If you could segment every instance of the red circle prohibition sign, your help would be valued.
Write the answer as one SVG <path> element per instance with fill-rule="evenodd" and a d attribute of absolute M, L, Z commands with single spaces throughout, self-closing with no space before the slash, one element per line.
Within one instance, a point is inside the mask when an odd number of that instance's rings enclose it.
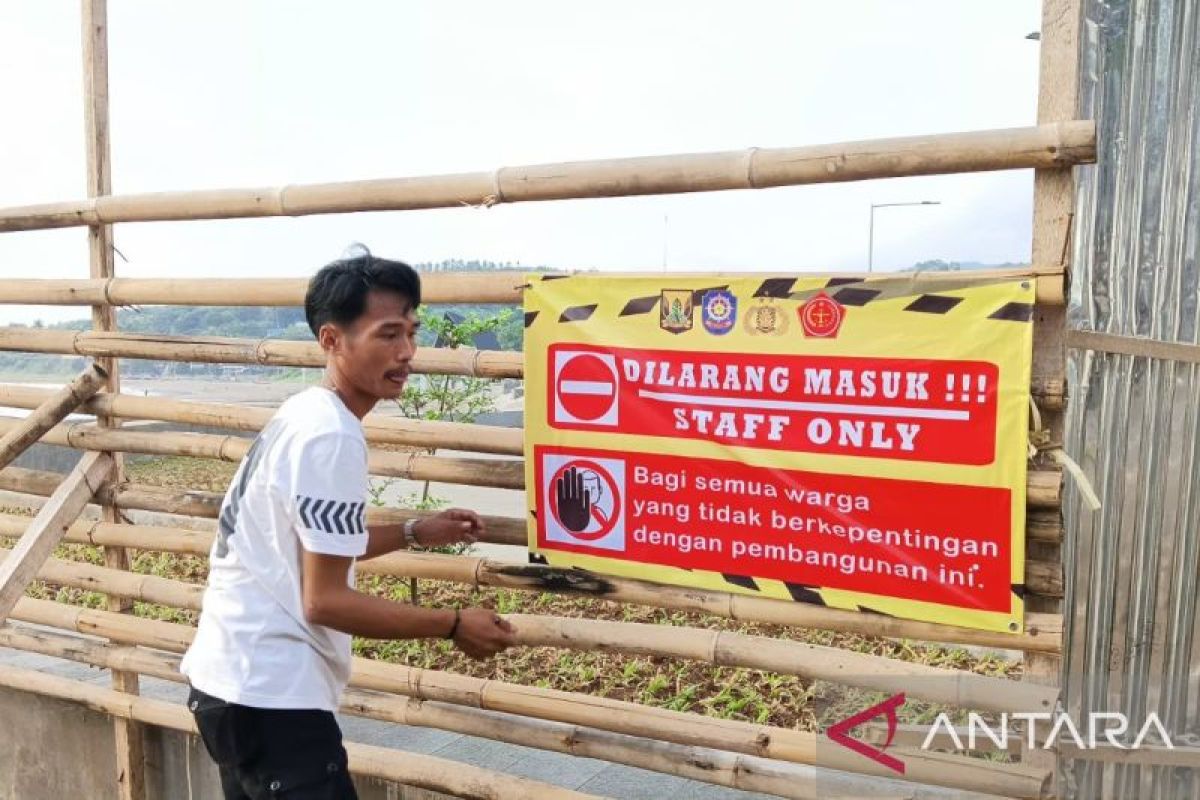
<path fill-rule="evenodd" d="M 590 422 L 604 416 L 616 402 L 618 388 L 612 368 L 604 361 L 592 353 L 579 353 L 572 358 L 560 369 L 556 384 L 556 389 L 559 400 L 565 410 L 578 420 Z"/>
<path fill-rule="evenodd" d="M 550 478 L 546 488 L 549 495 L 549 505 L 553 517 L 570 536 L 585 541 L 595 541 L 607 536 L 614 528 L 619 518 L 622 499 L 615 481 L 605 468 L 593 461 L 584 459 L 577 459 L 562 464 Z M 582 471 L 587 470 L 593 472 L 606 484 L 613 499 L 612 512 L 606 516 L 602 510 L 593 504 L 591 508 L 591 517 L 600 527 L 594 531 L 571 531 L 563 524 L 559 513 L 556 486 L 557 482 L 568 470 L 573 468 Z"/>

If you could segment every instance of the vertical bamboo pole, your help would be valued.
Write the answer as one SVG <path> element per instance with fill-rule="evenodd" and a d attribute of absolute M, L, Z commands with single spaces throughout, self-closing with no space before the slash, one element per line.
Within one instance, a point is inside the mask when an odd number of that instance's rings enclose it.
<path fill-rule="evenodd" d="M 88 198 L 111 194 L 108 88 L 107 29 L 107 0 L 82 0 L 82 27 L 84 94 L 84 110 L 87 188 Z M 144 750 L 143 730 L 133 719 L 114 718 L 119 796 L 122 800 L 145 800 Z M 90 275 L 91 279 L 108 279 L 114 276 L 114 254 L 111 225 L 89 226 L 88 234 Z M 92 306 L 93 330 L 111 331 L 116 329 L 116 313 L 111 305 Z M 139 693 L 138 675 L 134 672 L 112 671 L 114 689 L 131 694 Z M 125 570 L 130 568 L 128 550 L 120 547 L 104 547 L 105 566 Z M 97 361 L 108 374 L 106 390 L 114 394 L 120 391 L 118 364 L 116 358 L 102 358 Z M 130 600 L 109 596 L 106 607 L 114 611 L 128 611 L 133 607 Z M 107 503 L 102 506 L 103 521 L 111 523 L 120 522 L 115 505 Z M 111 479 L 118 485 L 124 478 L 123 460 L 119 454 L 113 454 L 116 462 Z M 119 420 L 105 416 L 98 419 L 101 426 L 112 427 L 119 425 Z"/>
<path fill-rule="evenodd" d="M 1038 111 L 1038 123 L 1075 119 L 1077 110 L 1078 65 L 1081 16 L 1081 0 L 1043 0 L 1042 14 Z M 1033 261 L 1064 265 L 1069 280 L 1075 185 L 1073 168 L 1066 167 L 1035 170 L 1032 255 Z M 1066 380 L 1066 305 L 1054 307 L 1039 305 L 1035 320 L 1034 374 L 1037 378 Z M 1026 652 L 1024 679 L 1043 684 L 1056 685 L 1060 682 L 1061 656 Z M 1027 542 L 1027 556 L 1061 564 L 1061 545 Z M 1053 441 L 1063 442 L 1064 418 L 1063 409 L 1042 411 L 1042 420 Z M 1052 769 L 1056 766 L 1056 757 L 1049 750 L 1027 749 L 1021 758 L 1030 765 Z M 1061 601 L 1030 597 L 1027 610 L 1061 612 Z"/>

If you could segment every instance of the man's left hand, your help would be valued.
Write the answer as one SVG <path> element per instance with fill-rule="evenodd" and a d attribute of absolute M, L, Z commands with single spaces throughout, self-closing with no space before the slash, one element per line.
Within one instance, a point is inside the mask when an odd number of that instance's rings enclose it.
<path fill-rule="evenodd" d="M 462 509 L 449 509 L 432 516 L 421 519 L 414 527 L 413 534 L 418 544 L 423 547 L 436 547 L 462 543 L 471 544 L 477 542 L 485 529 L 485 524 L 479 515 L 473 511 Z"/>

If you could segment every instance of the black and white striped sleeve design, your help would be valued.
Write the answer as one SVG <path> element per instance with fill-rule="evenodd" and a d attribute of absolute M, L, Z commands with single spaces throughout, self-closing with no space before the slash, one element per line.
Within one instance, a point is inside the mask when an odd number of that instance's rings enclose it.
<path fill-rule="evenodd" d="M 365 517 L 365 503 L 358 503 L 323 499 L 299 495 L 295 498 L 301 523 L 310 530 L 336 535 L 349 536 L 366 534 Z"/>
<path fill-rule="evenodd" d="M 325 434 L 305 440 L 293 456 L 286 495 L 297 534 L 303 547 L 310 552 L 358 558 L 366 552 L 368 536 L 365 520 L 365 502 L 368 495 L 367 455 L 365 443 L 360 436 Z"/>

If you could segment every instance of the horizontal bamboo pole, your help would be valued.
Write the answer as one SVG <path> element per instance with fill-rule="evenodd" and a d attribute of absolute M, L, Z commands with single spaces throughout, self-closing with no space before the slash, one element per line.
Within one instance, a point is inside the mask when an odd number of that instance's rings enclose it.
<path fill-rule="evenodd" d="M 43 442 L 82 449 L 147 454 L 188 456 L 237 462 L 244 457 L 251 443 L 247 438 L 210 434 L 163 432 L 159 433 L 104 429 L 87 424 L 77 424 L 53 428 L 43 436 Z M 524 461 L 515 459 L 480 459 L 434 456 L 423 453 L 395 453 L 370 451 L 368 468 L 372 474 L 420 480 L 428 480 L 468 485 L 521 490 L 525 488 Z M 1061 505 L 1061 472 L 1050 470 L 1027 472 L 1027 505 L 1034 509 L 1056 508 Z M 0 431 L 8 430 L 18 422 L 12 418 L 0 417 Z"/>
<path fill-rule="evenodd" d="M 217 519 L 224 494 L 199 490 L 176 489 L 126 483 L 116 487 L 104 487 L 97 494 L 97 501 L 126 509 L 146 511 L 207 519 Z M 45 497 L 49 496 L 62 480 L 63 476 L 58 473 L 10 467 L 0 471 L 0 490 Z M 499 544 L 526 543 L 526 528 L 523 520 L 492 515 L 481 515 L 487 529 L 481 541 Z M 371 507 L 367 509 L 367 524 L 402 524 L 409 519 L 433 516 L 436 512 Z"/>
<path fill-rule="evenodd" d="M 899 619 L 787 601 L 703 589 L 679 587 L 626 578 L 597 575 L 583 570 L 519 564 L 468 556 L 450 556 L 428 553 L 393 553 L 359 563 L 361 572 L 458 582 L 463 584 L 587 596 L 618 602 L 700 612 L 744 621 L 831 630 L 864 635 L 1053 653 L 1061 652 L 1062 620 L 1059 614 L 1026 613 L 1024 634 L 999 633 Z M 189 531 L 154 529 L 146 538 L 129 529 L 143 527 L 101 524 L 90 528 L 74 527 L 67 534 L 71 541 L 88 541 L 159 550 L 176 541 L 180 552 L 195 552 L 202 539 Z M 0 534 L 7 535 L 18 523 L 0 520 Z M 169 536 L 154 537 L 154 530 L 161 530 Z M 0 473 L 0 488 L 4 488 L 4 473 Z"/>
<path fill-rule="evenodd" d="M 1005 679 L 993 678 L 959 670 L 944 669 L 835 648 L 758 636 L 695 628 L 536 615 L 511 614 L 505 616 L 516 627 L 518 643 L 528 646 L 546 646 L 580 650 L 681 658 L 722 666 L 754 669 L 857 686 L 861 688 L 892 693 L 906 692 L 910 697 L 977 710 L 1005 713 L 1052 711 L 1058 698 L 1058 689 Z"/>
<path fill-rule="evenodd" d="M 261 340 L 208 337 L 187 337 L 87 331 L 77 332 L 0 326 L 0 351 L 76 355 L 88 357 L 115 357 L 203 363 L 243 364 L 265 366 L 324 367 L 324 354 L 315 343 L 265 339 Z M 460 375 L 488 378 L 522 378 L 524 373 L 522 353 L 509 351 L 483 351 L 467 349 L 419 348 L 411 366 L 416 373 Z M 1064 385 L 1060 380 L 1035 378 L 1031 386 L 1033 397 L 1042 408 L 1049 410 L 1061 409 L 1064 405 Z"/>
<path fill-rule="evenodd" d="M 51 557 L 46 560 L 37 571 L 37 578 L 55 585 L 65 586 L 182 609 L 200 611 L 205 586 L 165 578 L 153 575 L 146 575 L 87 563 L 75 562 Z M 6 562 L 13 551 L 0 547 L 0 563 Z"/>
<path fill-rule="evenodd" d="M 325 355 L 315 342 L 288 341 L 273 339 L 246 339 L 149 335 L 117 332 L 79 331 L 0 327 L 0 351 L 70 354 L 88 357 L 110 357 L 205 363 L 248 364 L 262 366 L 325 367 Z M 523 373 L 522 353 L 506 351 L 484 351 L 462 348 L 455 349 L 419 348 L 411 364 L 413 372 L 474 376 L 482 378 L 519 378 Z"/>
<path fill-rule="evenodd" d="M 57 426 L 45 433 L 42 439 L 44 443 L 95 451 L 116 451 L 128 453 L 196 457 L 238 463 L 246 454 L 253 442 L 245 437 L 179 432 L 141 432 L 124 429 L 107 429 L 81 423 Z M 373 450 L 369 453 L 368 470 L 375 475 L 521 490 L 524 485 L 524 467 L 522 461 L 513 459 L 478 459 L 435 456 L 420 452 L 400 453 Z M 16 419 L 0 416 L 0 432 L 11 430 L 20 423 Z"/>
<path fill-rule="evenodd" d="M 532 564 L 516 564 L 472 556 L 445 556 L 429 553 L 392 553 L 364 563 L 392 574 L 538 592 L 555 592 L 655 607 L 701 612 L 744 621 L 830 630 L 862 635 L 1054 653 L 1061 651 L 1062 617 L 1056 614 L 1026 613 L 1024 634 L 992 632 L 902 619 L 783 600 L 690 587 L 679 587 L 628 578 L 605 576 L 579 569 L 568 569 Z"/>
<path fill-rule="evenodd" d="M 0 304 L 141 306 L 146 305 L 303 307 L 309 278 L 189 279 L 113 278 L 107 279 L 11 279 L 0 285 Z M 842 272 L 820 273 L 820 277 L 869 282 L 880 285 L 901 282 L 915 292 L 932 292 L 947 284 L 982 283 L 1003 278 L 1029 278 L 1035 281 L 1036 303 L 1061 306 L 1065 301 L 1064 272 L 1060 264 L 961 272 L 865 273 Z M 422 273 L 422 301 L 426 303 L 472 303 L 521 304 L 526 275 L 517 271 L 486 273 Z M 747 277 L 748 273 L 697 271 L 713 282 Z M 604 272 L 604 278 L 643 277 L 648 273 Z M 753 277 L 769 277 L 764 273 L 754 272 Z M 777 273 L 780 277 L 797 273 Z"/>
<path fill-rule="evenodd" d="M 628 735 L 646 737 L 882 777 L 896 777 L 889 769 L 842 748 L 819 747 L 816 734 L 641 706 L 630 702 L 526 686 L 355 658 L 350 682 L 353 687 L 402 694 L 407 696 L 599 728 Z M 1050 777 L 1048 771 L 917 750 L 889 751 L 906 762 L 904 780 L 1016 797 L 1041 797 Z M 23 598 L 14 611 L 12 618 L 102 636 L 122 643 L 156 647 L 172 652 L 183 652 L 194 635 L 194 629 L 179 624 L 139 619 L 132 626 L 124 615 Z"/>
<path fill-rule="evenodd" d="M 364 433 L 369 443 L 471 451 L 507 455 L 523 455 L 523 429 L 425 420 L 369 414 L 363 421 Z M 154 420 L 254 432 L 261 430 L 274 414 L 276 409 L 227 404 L 172 400 L 167 398 L 103 393 L 93 397 L 81 406 L 81 412 L 102 416 L 113 416 L 131 420 Z M 0 383 L 0 406 L 19 408 L 36 408 L 53 390 Z"/>
<path fill-rule="evenodd" d="M 1000 712 L 1043 712 L 1053 709 L 1058 696 L 1057 689 L 916 664 L 810 644 L 694 628 L 528 615 L 508 615 L 516 627 L 518 644 L 682 658 L 725 666 L 749 668 L 838 682 L 878 691 L 907 692 L 912 697 L 972 709 Z M 50 559 L 37 576 L 48 582 L 182 609 L 201 610 L 203 586 L 82 563 Z M 0 547 L 0 562 L 10 552 Z"/>
<path fill-rule="evenodd" d="M 78 522 L 67 530 L 66 541 L 98 545 L 131 547 L 147 550 L 207 555 L 211 548 L 213 533 L 163 526 L 130 525 L 87 522 Z M 1049 597 L 1061 597 L 1063 588 L 1061 566 L 1056 562 L 1026 560 L 1026 588 L 1032 594 Z M 487 524 L 482 539 L 490 543 L 525 546 L 526 535 L 518 519 L 485 517 Z M 405 559 L 409 554 L 384 555 L 361 563 L 360 570 L 371 573 L 410 577 L 411 565 Z M 474 566 L 466 570 L 456 561 L 451 561 L 445 577 L 438 577 L 438 564 L 419 563 L 416 567 L 422 574 L 414 576 L 471 583 Z M 27 518 L 0 514 L 0 536 L 20 535 Z"/>
<path fill-rule="evenodd" d="M 222 306 L 303 307 L 310 277 L 288 278 L 155 279 L 151 278 L 69 279 L 6 279 L 0 287 L 0 304 L 18 304 L 80 306 L 104 305 L 127 306 L 159 305 L 180 306 Z M 421 277 L 421 301 L 426 304 L 521 304 L 525 271 L 514 270 L 490 272 L 422 272 Z"/>
<path fill-rule="evenodd" d="M 633 766 L 745 791 L 766 793 L 796 800 L 815 800 L 829 796 L 918 797 L 927 800 L 961 798 L 963 794 L 934 787 L 914 787 L 900 783 L 824 770 L 818 773 L 808 766 L 618 734 L 596 729 L 373 691 L 348 689 L 343 695 L 342 713 L 401 724 L 441 729 L 519 745 Z M 124 670 L 179 683 L 186 681 L 179 671 L 180 658 L 175 654 L 152 651 L 139 647 L 113 645 L 33 628 L 5 626 L 0 627 L 0 645 L 109 669 Z"/>
<path fill-rule="evenodd" d="M 0 232 L 154 220 L 186 220 L 420 209 L 561 199 L 646 195 L 761 188 L 909 176 L 1029 168 L 1063 167 L 1095 161 L 1095 124 L 1089 121 L 1071 121 L 1029 127 L 872 140 L 790 148 L 764 148 L 710 153 L 643 157 L 509 167 L 486 172 L 266 188 L 211 190 L 104 196 L 91 199 L 0 209 Z"/>
<path fill-rule="evenodd" d="M 572 790 L 522 777 L 485 769 L 462 762 L 387 748 L 347 742 L 345 748 L 349 757 L 349 767 L 352 773 L 477 800 L 523 800 L 531 796 L 551 800 L 596 800 L 597 796 Z M 93 710 L 114 716 L 193 734 L 197 733 L 194 719 L 184 707 L 57 676 L 0 664 L 0 686 L 7 688 L 79 703 Z"/>
<path fill-rule="evenodd" d="M 104 386 L 109 374 L 98 365 L 92 364 L 61 389 L 46 391 L 40 402 L 31 407 L 34 411 L 0 436 L 0 469 L 11 463 L 24 451 Z"/>

